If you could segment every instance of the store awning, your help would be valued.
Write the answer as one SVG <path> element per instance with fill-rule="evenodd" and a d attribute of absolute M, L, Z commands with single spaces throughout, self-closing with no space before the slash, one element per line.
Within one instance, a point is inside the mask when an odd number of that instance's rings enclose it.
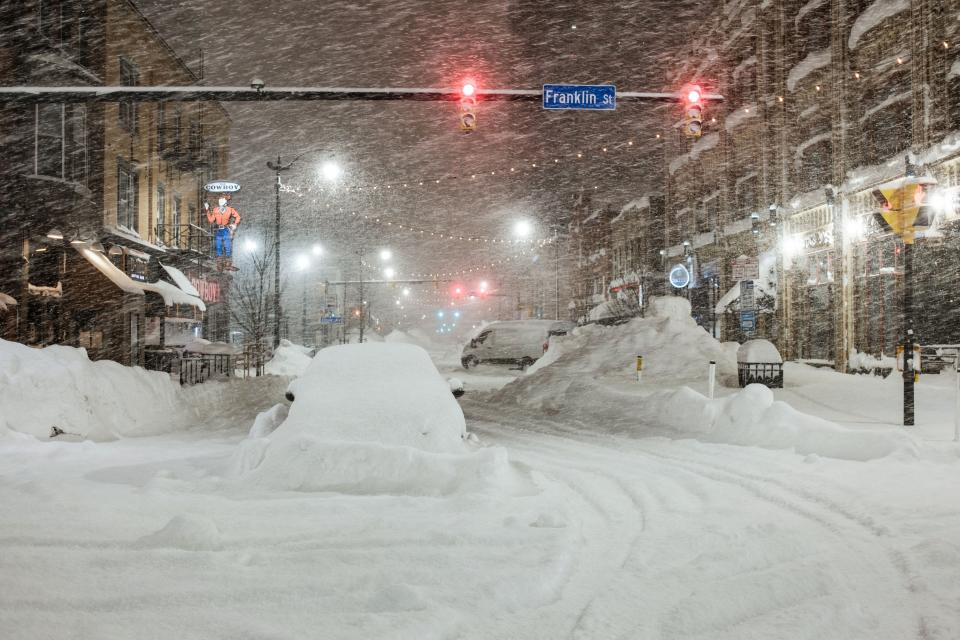
<path fill-rule="evenodd" d="M 0 292 L 0 311 L 6 311 L 9 306 L 13 306 L 17 305 L 17 301 L 13 297 L 6 294 Z"/>
<path fill-rule="evenodd" d="M 184 273 L 175 267 L 165 265 L 161 263 L 161 266 L 177 286 L 186 293 L 191 296 L 200 297 L 200 294 Z"/>
<path fill-rule="evenodd" d="M 203 312 L 207 308 L 200 298 L 189 294 L 173 284 L 163 281 L 150 283 L 135 281 L 110 261 L 108 257 L 87 247 L 79 247 L 75 249 L 93 266 L 124 292 L 142 296 L 148 291 L 161 295 L 166 306 L 180 304 L 194 306 Z"/>

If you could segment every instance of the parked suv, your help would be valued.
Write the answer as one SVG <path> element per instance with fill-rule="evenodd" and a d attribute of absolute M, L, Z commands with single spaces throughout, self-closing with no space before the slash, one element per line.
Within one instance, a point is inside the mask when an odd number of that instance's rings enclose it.
<path fill-rule="evenodd" d="M 565 335 L 576 326 L 573 322 L 546 320 L 497 321 L 485 327 L 464 347 L 460 360 L 465 369 L 481 363 L 512 364 L 524 369 L 541 357 L 548 347 L 550 336 Z"/>

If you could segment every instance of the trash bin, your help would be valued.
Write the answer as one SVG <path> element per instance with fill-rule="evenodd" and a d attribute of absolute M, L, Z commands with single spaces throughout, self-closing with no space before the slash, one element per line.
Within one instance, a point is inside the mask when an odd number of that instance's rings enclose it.
<path fill-rule="evenodd" d="M 744 387 L 750 384 L 761 384 L 771 388 L 783 388 L 783 361 L 776 347 L 767 340 L 758 339 L 748 341 L 740 346 L 737 353 L 739 386 Z"/>

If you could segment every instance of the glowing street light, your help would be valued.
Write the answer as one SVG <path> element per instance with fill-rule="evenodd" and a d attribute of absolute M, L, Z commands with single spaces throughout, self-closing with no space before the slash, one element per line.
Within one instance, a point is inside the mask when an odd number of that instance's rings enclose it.
<path fill-rule="evenodd" d="M 244 241 L 243 245 L 243 249 L 247 252 L 253 253 L 258 247 L 256 240 L 249 238 Z"/>
<path fill-rule="evenodd" d="M 295 264 L 298 271 L 304 271 L 309 268 L 310 264 L 310 260 L 308 256 L 304 255 L 298 255 Z"/>
<path fill-rule="evenodd" d="M 392 258 L 392 254 L 391 250 L 387 249 L 382 249 L 379 254 L 380 259 L 383 261 L 388 261 Z"/>
<path fill-rule="evenodd" d="M 386 267 L 383 272 L 385 278 L 390 279 L 394 278 L 395 276 L 395 269 L 391 267 Z"/>
<path fill-rule="evenodd" d="M 315 243 L 312 247 L 312 251 L 313 255 L 318 256 L 322 255 L 323 251 L 323 247 L 318 243 Z"/>
<path fill-rule="evenodd" d="M 342 175 L 342 169 L 335 161 L 326 161 L 321 165 L 320 172 L 324 179 L 332 182 L 337 180 Z"/>
<path fill-rule="evenodd" d="M 526 238 L 530 236 L 533 230 L 533 228 L 530 222 L 526 220 L 518 220 L 514 226 L 514 233 L 517 237 L 522 238 Z"/>
<path fill-rule="evenodd" d="M 402 291 L 402 295 L 406 297 L 409 297 L 411 292 L 409 288 L 404 288 Z"/>

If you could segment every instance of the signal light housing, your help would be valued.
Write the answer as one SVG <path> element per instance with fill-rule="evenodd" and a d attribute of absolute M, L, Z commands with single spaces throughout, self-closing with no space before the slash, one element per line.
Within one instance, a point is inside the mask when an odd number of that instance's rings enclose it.
<path fill-rule="evenodd" d="M 695 84 L 687 88 L 686 95 L 683 130 L 686 137 L 698 138 L 702 135 L 703 129 L 703 106 L 702 102 L 703 96 L 701 88 Z"/>

